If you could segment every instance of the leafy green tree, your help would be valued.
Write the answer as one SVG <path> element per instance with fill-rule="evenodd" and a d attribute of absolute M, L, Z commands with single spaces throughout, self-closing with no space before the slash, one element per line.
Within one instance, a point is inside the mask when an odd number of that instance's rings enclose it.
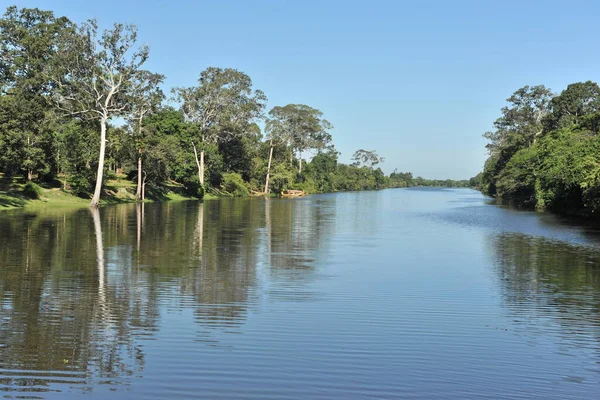
<path fill-rule="evenodd" d="M 600 88 L 595 82 L 588 81 L 570 84 L 561 94 L 539 104 L 548 104 L 543 113 L 531 114 L 531 107 L 522 110 L 522 103 L 514 103 L 515 107 L 503 109 L 503 115 L 495 133 L 487 136 L 491 141 L 489 147 L 491 151 L 482 174 L 472 179 L 470 183 L 476 184 L 486 192 L 516 201 L 519 205 L 534 206 L 538 209 L 572 214 L 595 215 L 600 211 L 600 203 L 597 199 L 600 193 L 600 138 L 597 134 L 600 120 Z M 519 99 L 529 92 L 522 90 Z M 540 134 L 540 124 L 543 128 L 543 135 Z M 521 118 L 528 114 L 530 118 Z"/>
<path fill-rule="evenodd" d="M 501 109 L 502 116 L 494 122 L 495 131 L 485 132 L 484 137 L 490 141 L 487 146 L 490 156 L 486 164 L 483 178 L 488 194 L 495 195 L 496 185 L 498 175 L 515 153 L 522 149 L 533 145 L 542 133 L 545 119 L 550 111 L 550 104 L 553 94 L 549 89 L 542 85 L 532 87 L 526 86 L 515 91 L 506 101 L 510 104 Z"/>
<path fill-rule="evenodd" d="M 146 137 L 147 131 L 144 130 L 144 118 L 158 109 L 165 97 L 158 85 L 164 81 L 164 76 L 159 74 L 152 73 L 148 71 L 143 70 L 137 72 L 133 77 L 130 93 L 131 111 L 130 118 L 135 126 L 134 129 L 134 134 L 138 156 L 137 159 L 137 179 L 136 200 L 143 201 L 145 197 L 145 190 L 144 192 L 145 180 L 142 176 L 144 175 L 143 166 L 144 145 L 146 141 Z"/>
<path fill-rule="evenodd" d="M 405 173 L 397 172 L 397 169 L 389 175 L 389 183 L 391 187 L 409 187 L 414 185 L 413 180 L 413 176 L 411 172 Z"/>
<path fill-rule="evenodd" d="M 204 163 L 205 147 L 229 141 L 233 138 L 243 135 L 249 132 L 253 123 L 262 116 L 266 101 L 266 97 L 261 90 L 252 90 L 252 82 L 249 76 L 240 71 L 230 68 L 225 69 L 210 67 L 200 73 L 198 86 L 185 88 L 176 88 L 174 91 L 181 104 L 181 109 L 187 121 L 191 122 L 197 127 L 197 133 L 191 143 L 195 156 L 200 184 L 204 185 L 205 167 Z M 196 143 L 202 144 L 199 158 Z"/>
<path fill-rule="evenodd" d="M 201 197 L 203 193 L 199 184 L 194 157 L 186 150 L 195 133 L 194 127 L 186 121 L 182 112 L 168 107 L 163 107 L 145 118 L 145 148 L 146 158 L 145 163 L 146 181 L 156 189 L 170 179 L 178 182 L 184 185 L 186 193 L 191 196 Z M 137 160 L 137 153 L 133 156 Z"/>
<path fill-rule="evenodd" d="M 319 192 L 330 192 L 335 191 L 335 176 L 338 165 L 338 157 L 339 153 L 333 148 L 326 152 L 322 152 L 314 156 L 309 165 L 309 175 L 315 183 L 316 187 Z"/>
<path fill-rule="evenodd" d="M 107 125 L 107 135 L 106 150 L 105 165 L 107 165 L 107 171 L 115 174 L 124 170 L 124 167 L 128 166 L 129 160 L 129 154 L 136 144 L 131 142 L 131 134 L 127 128 L 122 126 L 115 126 Z M 89 138 L 93 140 L 93 135 Z"/>
<path fill-rule="evenodd" d="M 546 119 L 546 131 L 568 127 L 574 124 L 583 125 L 591 129 L 594 133 L 598 133 L 598 123 L 600 119 L 600 87 L 595 82 L 589 81 L 570 84 L 560 95 L 553 98 L 550 104 L 551 108 L 551 113 Z"/>
<path fill-rule="evenodd" d="M 98 129 L 98 125 L 97 121 L 83 121 L 75 119 L 59 125 L 55 134 L 55 144 L 57 151 L 58 170 L 66 177 L 63 183 L 65 189 L 69 189 L 75 194 L 79 196 L 85 196 L 92 192 L 94 183 L 95 175 L 94 170 L 97 166 L 97 156 L 100 144 L 95 140 L 91 140 L 95 135 Z"/>
<path fill-rule="evenodd" d="M 379 157 L 375 150 L 367 151 L 369 150 L 359 149 L 353 154 L 352 158 L 354 166 L 358 167 L 365 166 L 369 168 L 373 168 L 380 163 L 385 161 L 384 157 Z"/>
<path fill-rule="evenodd" d="M 72 29 L 72 24 L 66 17 L 56 18 L 52 12 L 27 8 L 19 9 L 12 5 L 0 20 L 0 87 L 0 144 L 1 162 L 7 172 L 24 173 L 28 180 L 32 180 L 35 173 L 51 174 L 56 168 L 52 146 L 52 132 L 48 127 L 53 117 L 49 98 L 54 90 L 51 78 L 53 61 L 59 51 L 58 37 Z"/>
<path fill-rule="evenodd" d="M 295 152 L 297 152 L 299 165 L 298 172 L 302 174 L 302 153 L 308 150 L 313 150 L 322 151 L 331 145 L 332 139 L 331 134 L 327 131 L 334 128 L 327 120 L 323 118 L 323 113 L 319 110 L 303 104 L 289 104 L 282 107 L 278 106 L 274 107 L 269 113 L 269 119 L 267 127 L 268 136 L 277 140 L 287 141 L 292 151 L 291 158 Z"/>
<path fill-rule="evenodd" d="M 132 25 L 115 24 L 112 29 L 105 30 L 101 36 L 98 35 L 98 27 L 95 20 L 90 20 L 78 27 L 76 31 L 62 36 L 62 49 L 58 62 L 60 72 L 55 77 L 58 90 L 55 94 L 56 103 L 59 109 L 75 117 L 98 120 L 100 127 L 100 145 L 95 187 L 90 207 L 98 207 L 102 188 L 107 135 L 107 125 L 110 117 L 125 116 L 129 105 L 126 101 L 127 91 L 141 66 L 148 59 L 148 49 L 145 45 L 134 49 L 137 39 L 137 28 Z"/>

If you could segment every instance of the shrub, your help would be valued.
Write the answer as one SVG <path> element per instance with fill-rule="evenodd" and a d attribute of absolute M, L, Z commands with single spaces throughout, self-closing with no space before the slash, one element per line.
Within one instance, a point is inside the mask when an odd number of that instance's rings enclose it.
<path fill-rule="evenodd" d="M 184 193 L 188 196 L 195 197 L 201 200 L 204 196 L 205 191 L 204 189 L 197 179 L 191 178 L 183 181 L 182 183 L 184 187 Z"/>
<path fill-rule="evenodd" d="M 83 174 L 75 174 L 67 177 L 67 183 L 70 191 L 77 196 L 82 197 L 86 197 L 92 192 L 93 188 L 93 181 Z"/>
<path fill-rule="evenodd" d="M 233 172 L 229 173 L 224 173 L 222 176 L 222 181 L 221 186 L 224 191 L 235 197 L 243 197 L 249 195 L 249 190 L 247 185 L 240 174 Z"/>
<path fill-rule="evenodd" d="M 25 185 L 23 189 L 23 195 L 31 199 L 38 199 L 41 197 L 42 191 L 41 187 L 34 183 L 30 181 L 28 181 Z"/>

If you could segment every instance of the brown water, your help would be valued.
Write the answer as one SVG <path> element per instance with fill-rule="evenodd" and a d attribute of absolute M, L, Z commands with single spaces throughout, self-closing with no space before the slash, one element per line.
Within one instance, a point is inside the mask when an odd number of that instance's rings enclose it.
<path fill-rule="evenodd" d="M 598 232 L 549 215 L 515 211 L 490 204 L 482 195 L 472 190 L 398 189 L 385 191 L 318 195 L 289 200 L 247 199 L 102 207 L 96 215 L 89 210 L 0 213 L 0 398 L 147 398 L 364 399 L 370 398 L 453 399 L 596 399 L 600 392 L 600 242 Z"/>

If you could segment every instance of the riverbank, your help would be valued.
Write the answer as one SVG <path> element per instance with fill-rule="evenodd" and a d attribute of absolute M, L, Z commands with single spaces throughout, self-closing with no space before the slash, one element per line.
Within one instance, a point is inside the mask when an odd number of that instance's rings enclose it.
<path fill-rule="evenodd" d="M 67 208 L 85 208 L 89 206 L 90 199 L 77 196 L 63 189 L 58 181 L 53 185 L 39 186 L 27 187 L 27 181 L 23 178 L 15 178 L 11 179 L 5 178 L 0 172 L 0 211 L 20 209 Z M 107 180 L 101 197 L 100 206 L 107 205 L 129 203 L 136 203 L 135 195 L 136 187 L 135 183 L 127 179 L 125 175 L 120 175 L 113 179 Z M 148 190 L 145 202 L 199 200 L 185 194 L 183 185 L 170 181 L 159 190 Z M 215 191 L 216 193 L 205 193 L 202 200 L 213 200 L 232 196 L 224 192 Z M 385 189 L 394 187 L 385 187 L 377 190 Z M 323 193 L 337 193 L 337 191 Z M 420 186 L 407 186 L 411 187 L 422 187 Z M 276 196 L 272 192 L 270 196 Z M 257 196 L 251 194 L 248 196 Z"/>
<path fill-rule="evenodd" d="M 20 209 L 63 208 L 84 208 L 89 206 L 90 199 L 79 197 L 59 187 L 49 185 L 45 187 L 35 185 L 34 193 L 26 187 L 26 181 L 20 178 L 10 179 L 5 178 L 0 175 L 0 211 Z M 135 184 L 121 177 L 106 182 L 100 204 L 104 205 L 136 202 L 135 195 Z M 168 183 L 161 192 L 151 191 L 147 196 L 146 202 L 191 200 L 196 199 L 185 195 L 183 191 L 183 186 L 176 183 Z M 218 197 L 208 194 L 203 198 L 209 200 Z"/>

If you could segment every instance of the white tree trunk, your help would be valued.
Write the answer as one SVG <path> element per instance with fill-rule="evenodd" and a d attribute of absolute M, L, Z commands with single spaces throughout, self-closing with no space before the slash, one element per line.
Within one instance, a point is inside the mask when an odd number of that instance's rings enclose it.
<path fill-rule="evenodd" d="M 203 149 L 200 153 L 200 158 L 199 160 L 197 150 L 193 142 L 192 143 L 193 149 L 194 151 L 195 159 L 198 170 L 199 181 L 201 186 L 205 185 L 204 184 L 204 151 Z"/>
<path fill-rule="evenodd" d="M 267 194 L 269 193 L 269 187 L 270 171 L 272 159 L 273 151 L 273 146 L 271 141 L 270 150 L 266 178 L 264 193 Z"/>
<path fill-rule="evenodd" d="M 103 177 L 104 161 L 105 157 L 106 143 L 106 131 L 107 117 L 105 114 L 100 120 L 101 129 L 100 148 L 98 163 L 98 168 L 96 178 L 96 183 L 94 193 L 89 207 L 98 207 L 101 193 Z"/>
<path fill-rule="evenodd" d="M 299 156 L 299 172 L 301 175 L 302 171 L 302 152 L 300 149 Z"/>
<path fill-rule="evenodd" d="M 205 153 L 203 149 L 200 154 L 200 182 L 201 186 L 205 186 L 204 185 L 205 165 L 204 160 Z"/>
<path fill-rule="evenodd" d="M 139 145 L 138 152 L 138 176 L 136 194 L 136 200 L 143 200 L 142 175 L 143 170 L 142 169 L 142 154 L 143 152 L 141 144 L 142 136 L 142 128 L 143 112 L 139 114 L 138 129 L 138 147 Z"/>
<path fill-rule="evenodd" d="M 139 200 L 137 201 L 143 200 L 142 191 L 142 153 L 141 149 L 139 149 L 138 160 L 138 177 L 137 181 L 136 200 Z"/>

